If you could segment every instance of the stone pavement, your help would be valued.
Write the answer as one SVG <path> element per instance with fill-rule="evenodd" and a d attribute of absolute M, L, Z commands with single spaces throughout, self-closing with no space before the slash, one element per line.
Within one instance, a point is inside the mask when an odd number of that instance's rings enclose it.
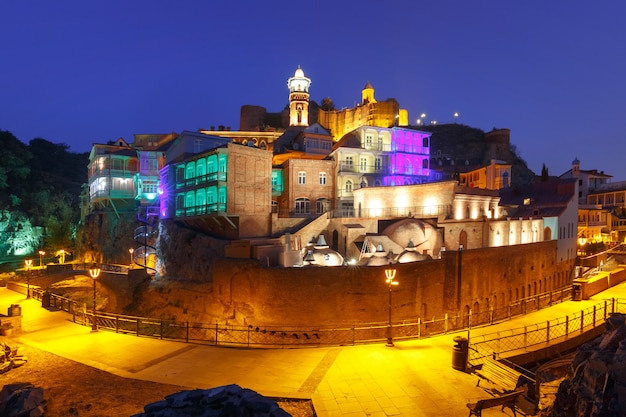
<path fill-rule="evenodd" d="M 285 349 L 252 349 L 208 346 L 125 335 L 106 331 L 91 332 L 90 328 L 72 323 L 69 313 L 42 309 L 40 302 L 4 288 L 0 288 L 0 311 L 6 311 L 12 303 L 22 306 L 22 334 L 16 337 L 18 342 L 124 377 L 203 389 L 230 384 L 237 384 L 266 396 L 285 398 L 311 398 L 318 417 L 346 416 L 351 417 L 405 416 L 430 417 L 466 416 L 470 413 L 465 403 L 490 397 L 477 383 L 477 376 L 452 369 L 453 336 L 466 332 L 409 341 L 396 341 L 394 347 L 377 344 L 355 346 Z M 529 325 L 564 316 L 596 304 L 604 299 L 626 297 L 626 282 L 585 301 L 569 301 L 508 321 L 471 330 L 472 336 Z M 498 407 L 483 411 L 484 417 L 512 415 L 511 410 Z"/>

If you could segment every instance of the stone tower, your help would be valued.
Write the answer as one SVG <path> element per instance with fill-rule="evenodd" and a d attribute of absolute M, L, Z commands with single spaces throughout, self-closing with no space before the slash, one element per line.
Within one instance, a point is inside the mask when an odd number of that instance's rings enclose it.
<path fill-rule="evenodd" d="M 362 103 L 363 105 L 372 103 L 376 103 L 376 101 L 374 95 L 374 89 L 370 82 L 368 81 L 362 91 Z"/>
<path fill-rule="evenodd" d="M 289 126 L 309 126 L 309 92 L 308 92 L 311 80 L 305 76 L 303 71 L 299 65 L 293 77 L 288 79 L 288 87 L 290 92 L 289 99 Z"/>

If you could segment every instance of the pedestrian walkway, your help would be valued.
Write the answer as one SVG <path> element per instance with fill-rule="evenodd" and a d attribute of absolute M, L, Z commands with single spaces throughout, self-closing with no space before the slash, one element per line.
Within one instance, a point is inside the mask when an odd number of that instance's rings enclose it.
<path fill-rule="evenodd" d="M 395 342 L 395 347 L 387 347 L 383 344 L 355 346 L 288 349 L 251 349 L 208 346 L 125 335 L 106 331 L 91 332 L 91 328 L 72 323 L 70 315 L 62 311 L 51 311 L 41 308 L 40 302 L 4 288 L 0 288 L 0 311 L 6 311 L 11 304 L 19 304 L 22 309 L 22 334 L 15 338 L 19 342 L 124 377 L 202 389 L 235 383 L 269 397 L 312 399 L 317 415 L 321 417 L 345 416 L 349 417 L 416 416 L 432 417 L 465 416 L 470 412 L 465 404 L 490 396 L 477 384 L 477 376 L 452 369 L 453 336 L 467 332 L 449 334 L 418 340 Z M 472 336 L 534 324 L 580 311 L 606 299 L 626 297 L 626 282 L 584 301 L 569 301 L 508 321 L 471 330 Z M 512 415 L 511 410 L 498 407 L 483 411 L 484 417 Z"/>

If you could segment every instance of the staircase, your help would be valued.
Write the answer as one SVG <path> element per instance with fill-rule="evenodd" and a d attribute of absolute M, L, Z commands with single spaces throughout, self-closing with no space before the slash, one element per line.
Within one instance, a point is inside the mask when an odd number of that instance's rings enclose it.
<path fill-rule="evenodd" d="M 134 240 L 138 245 L 132 254 L 133 265 L 136 265 L 145 268 L 150 275 L 156 274 L 156 248 L 155 246 L 158 228 L 157 230 L 159 219 L 159 207 L 141 207 L 138 213 L 138 221 L 143 224 L 134 230 Z"/>

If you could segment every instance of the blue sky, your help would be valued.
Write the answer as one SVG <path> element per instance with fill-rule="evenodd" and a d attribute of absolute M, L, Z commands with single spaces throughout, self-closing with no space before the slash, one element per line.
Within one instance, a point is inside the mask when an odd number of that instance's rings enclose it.
<path fill-rule="evenodd" d="M 554 176 L 566 171 L 575 157 L 581 160 L 581 169 L 598 169 L 614 176 L 614 181 L 626 179 L 626 80 L 625 26 L 626 1 L 609 0 L 594 4 L 580 1 L 410 0 L 387 2 L 370 0 L 322 2 L 318 9 L 315 2 L 233 0 L 31 1 L 6 0 L 0 4 L 0 129 L 10 131 L 25 143 L 36 137 L 70 145 L 72 152 L 88 151 L 92 145 L 123 137 L 131 141 L 134 133 L 164 133 L 223 125 L 238 129 L 240 106 L 246 104 L 262 105 L 270 111 L 280 111 L 288 101 L 287 81 L 299 64 L 312 81 L 310 98 L 318 102 L 330 96 L 337 107 L 350 107 L 360 101 L 361 90 L 368 80 L 374 86 L 377 99 L 396 98 L 414 122 L 422 112 L 439 123 L 452 122 L 454 111 L 459 113 L 458 122 L 488 131 L 494 128 L 511 128 L 511 140 L 533 171 L 540 173 L 543 162 Z"/>

